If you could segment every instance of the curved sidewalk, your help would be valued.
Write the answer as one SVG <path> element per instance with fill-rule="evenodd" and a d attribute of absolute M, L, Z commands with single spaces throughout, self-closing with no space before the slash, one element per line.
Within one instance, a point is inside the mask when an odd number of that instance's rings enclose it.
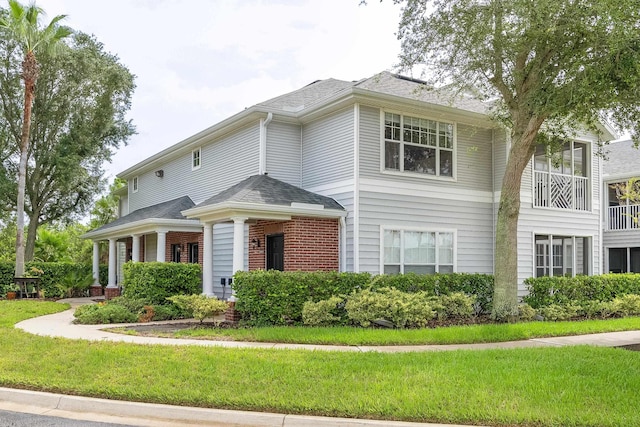
<path fill-rule="evenodd" d="M 98 341 L 126 342 L 140 344 L 165 345 L 192 345 L 217 347 L 250 348 L 294 349 L 333 351 L 370 352 L 411 352 L 494 349 L 505 348 L 558 347 L 576 345 L 588 345 L 612 347 L 640 344 L 640 331 L 630 331 L 548 338 L 542 338 L 519 341 L 492 343 L 440 345 L 382 346 L 350 346 L 293 344 L 182 339 L 136 336 L 112 333 L 102 330 L 106 328 L 131 325 L 132 324 L 106 325 L 81 325 L 73 324 L 73 313 L 76 306 L 93 302 L 90 298 L 76 298 L 59 301 L 69 303 L 72 308 L 63 312 L 29 319 L 18 323 L 16 327 L 32 334 L 45 336 Z M 175 323 L 175 321 L 170 321 L 166 323 Z"/>

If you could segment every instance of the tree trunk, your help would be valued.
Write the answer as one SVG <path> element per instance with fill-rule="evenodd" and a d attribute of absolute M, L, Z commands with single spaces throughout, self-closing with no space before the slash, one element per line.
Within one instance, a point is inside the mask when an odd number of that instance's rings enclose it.
<path fill-rule="evenodd" d="M 518 249 L 517 239 L 520 204 L 520 192 L 523 173 L 535 150 L 535 138 L 544 119 L 536 118 L 527 122 L 524 130 L 513 129 L 512 134 L 512 144 L 509 155 L 502 184 L 500 202 L 497 219 L 494 277 L 493 317 L 499 320 L 505 320 L 517 316 L 518 310 L 517 290 L 518 286 Z"/>
<path fill-rule="evenodd" d="M 20 158 L 18 174 L 17 217 L 16 252 L 15 277 L 23 277 L 25 269 L 24 213 L 25 199 L 26 175 L 28 156 L 32 105 L 35 94 L 35 85 L 37 77 L 37 64 L 35 56 L 32 51 L 27 53 L 22 65 L 23 69 L 22 77 L 25 85 L 25 90 L 22 133 L 21 137 L 20 152 Z"/>
<path fill-rule="evenodd" d="M 40 225 L 39 220 L 39 213 L 35 213 L 30 215 L 28 228 L 27 235 L 25 253 L 25 262 L 33 261 L 35 249 L 35 244 L 37 236 L 37 230 Z"/>

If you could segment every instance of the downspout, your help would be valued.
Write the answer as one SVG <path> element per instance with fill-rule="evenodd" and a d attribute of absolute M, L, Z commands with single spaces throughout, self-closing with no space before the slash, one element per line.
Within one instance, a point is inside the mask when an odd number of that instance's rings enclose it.
<path fill-rule="evenodd" d="M 261 119 L 260 122 L 259 161 L 259 175 L 267 174 L 267 168 L 266 170 L 267 162 L 267 127 L 273 119 L 273 113 L 269 112 L 266 119 Z"/>
<path fill-rule="evenodd" d="M 346 254 L 347 238 L 346 218 L 343 216 L 339 218 L 340 245 L 340 252 L 339 269 L 342 273 L 346 271 Z"/>

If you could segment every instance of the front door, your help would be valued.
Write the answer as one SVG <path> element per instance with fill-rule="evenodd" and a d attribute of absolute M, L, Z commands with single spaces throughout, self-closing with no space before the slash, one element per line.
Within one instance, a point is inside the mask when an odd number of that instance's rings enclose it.
<path fill-rule="evenodd" d="M 284 235 L 282 234 L 267 236 L 267 264 L 266 266 L 267 270 L 275 270 L 284 271 Z"/>

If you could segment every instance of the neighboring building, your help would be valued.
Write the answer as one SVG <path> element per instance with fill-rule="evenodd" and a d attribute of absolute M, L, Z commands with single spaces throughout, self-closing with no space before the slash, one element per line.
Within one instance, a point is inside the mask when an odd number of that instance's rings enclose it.
<path fill-rule="evenodd" d="M 605 150 L 604 175 L 603 174 L 604 192 L 606 196 L 603 213 L 603 240 L 605 272 L 618 273 L 632 272 L 640 274 L 640 227 L 637 220 L 640 214 L 640 205 L 620 197 L 623 193 L 622 186 L 626 186 L 630 178 L 640 178 L 640 151 L 631 140 L 611 143 Z"/>
<path fill-rule="evenodd" d="M 203 267 L 203 292 L 228 297 L 228 283 L 235 270 L 264 268 L 287 270 L 334 270 L 377 273 L 493 272 L 495 226 L 503 174 L 509 149 L 508 133 L 489 118 L 489 106 L 469 96 L 427 90 L 420 81 L 385 72 L 361 81 L 322 80 L 285 95 L 255 105 L 131 167 L 118 175 L 128 181 L 128 193 L 121 200 L 122 218 L 87 234 L 88 239 L 110 241 L 110 289 L 118 285 L 117 246 L 126 247 L 129 260 L 199 262 Z M 597 154 L 596 135 L 583 135 L 566 144 L 560 168 L 539 152 L 524 172 L 519 230 L 519 282 L 534 275 L 597 274 L 601 273 L 601 159 Z M 604 139 L 613 139 L 612 133 L 603 127 Z"/>

